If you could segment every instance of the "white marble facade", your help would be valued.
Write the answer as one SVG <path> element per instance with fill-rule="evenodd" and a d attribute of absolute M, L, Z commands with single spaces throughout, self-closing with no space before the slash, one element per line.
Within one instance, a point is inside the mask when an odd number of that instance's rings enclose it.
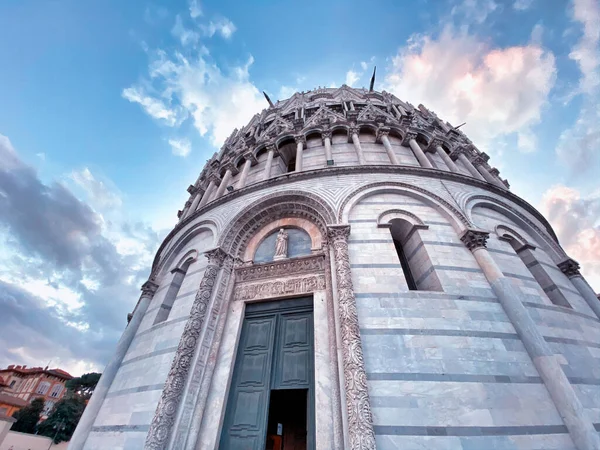
<path fill-rule="evenodd" d="M 507 183 L 468 138 L 422 106 L 416 108 L 388 94 L 344 87 L 295 94 L 256 115 L 248 125 L 234 132 L 189 188 L 190 198 L 179 214 L 180 220 L 158 250 L 151 274 L 129 324 L 71 442 L 70 449 L 217 449 L 245 305 L 250 302 L 312 295 L 314 307 L 314 340 L 316 424 L 315 443 L 317 449 L 598 450 L 600 445 L 600 303 L 579 272 L 577 264 L 564 253 L 547 221 L 532 207 L 510 191 Z M 273 262 L 253 262 L 254 253 L 264 239 L 281 228 L 298 228 L 310 235 L 310 253 Z M 393 238 L 400 242 L 408 269 L 402 266 Z"/>

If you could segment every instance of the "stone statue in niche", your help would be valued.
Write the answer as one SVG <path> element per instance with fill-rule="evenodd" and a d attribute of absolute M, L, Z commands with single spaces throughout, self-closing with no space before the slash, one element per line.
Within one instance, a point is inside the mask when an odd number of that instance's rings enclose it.
<path fill-rule="evenodd" d="M 275 247 L 274 260 L 279 260 L 287 258 L 288 244 L 288 234 L 283 228 L 280 229 L 276 239 Z"/>

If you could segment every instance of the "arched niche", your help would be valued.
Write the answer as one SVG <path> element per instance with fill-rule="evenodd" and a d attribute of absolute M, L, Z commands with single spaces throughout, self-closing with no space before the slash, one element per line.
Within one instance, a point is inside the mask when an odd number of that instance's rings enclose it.
<path fill-rule="evenodd" d="M 275 260 L 276 245 L 278 236 L 281 230 L 285 231 L 287 238 L 287 258 L 293 258 L 303 256 L 311 255 L 311 237 L 306 231 L 301 228 L 291 227 L 274 229 L 270 234 L 268 234 L 259 244 L 251 260 L 255 263 L 271 262 Z"/>
<path fill-rule="evenodd" d="M 284 229 L 292 232 L 292 230 L 301 230 L 308 239 L 309 246 L 308 251 L 304 255 L 310 254 L 312 250 L 321 249 L 323 237 L 318 227 L 309 220 L 305 219 L 291 217 L 287 217 L 269 223 L 262 228 L 250 239 L 244 252 L 243 261 L 263 262 L 272 261 L 272 259 L 265 259 L 261 256 L 258 261 L 255 256 L 261 245 L 270 245 L 269 239 L 273 240 L 280 229 Z M 300 235 L 293 234 L 296 239 L 294 243 L 301 242 Z M 302 256 L 293 252 L 295 254 L 288 253 L 289 257 Z M 288 249 L 291 249 L 292 244 L 291 239 L 288 243 Z M 262 251 L 268 251 L 263 246 Z"/>

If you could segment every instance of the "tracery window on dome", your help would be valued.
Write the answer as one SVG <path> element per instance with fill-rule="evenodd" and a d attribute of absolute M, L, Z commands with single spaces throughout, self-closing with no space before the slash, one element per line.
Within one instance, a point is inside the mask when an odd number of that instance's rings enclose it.
<path fill-rule="evenodd" d="M 284 227 L 275 230 L 265 237 L 259 245 L 254 255 L 253 261 L 256 263 L 270 262 L 275 259 L 277 244 L 277 239 L 282 229 L 287 236 L 286 258 L 292 258 L 311 254 L 311 237 L 307 232 L 301 229 Z"/>
<path fill-rule="evenodd" d="M 197 254 L 194 250 L 189 257 L 185 257 L 184 261 L 171 271 L 173 276 L 163 300 L 159 308 L 153 324 L 157 324 L 167 320 L 174 304 L 180 289 L 183 283 L 189 267 L 197 259 Z"/>

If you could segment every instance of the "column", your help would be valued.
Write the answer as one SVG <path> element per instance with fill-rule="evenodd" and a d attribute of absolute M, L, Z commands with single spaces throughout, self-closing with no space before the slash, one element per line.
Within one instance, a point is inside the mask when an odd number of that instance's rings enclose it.
<path fill-rule="evenodd" d="M 498 187 L 505 190 L 506 188 L 503 183 L 490 174 L 490 173 L 484 165 L 482 160 L 478 156 L 473 162 L 473 164 L 479 172 L 487 182 L 493 184 Z"/>
<path fill-rule="evenodd" d="M 304 143 L 305 141 L 303 136 L 296 136 L 295 139 L 297 146 L 296 153 L 295 172 L 301 172 L 302 170 L 302 162 Z"/>
<path fill-rule="evenodd" d="M 457 147 L 453 152 L 462 163 L 469 172 L 471 176 L 482 181 L 486 181 L 483 177 L 477 170 L 468 158 L 464 155 L 465 150 L 461 147 Z"/>
<path fill-rule="evenodd" d="M 202 197 L 198 207 L 199 208 L 203 207 L 210 199 L 217 185 L 214 178 L 212 178 L 203 196 Z"/>
<path fill-rule="evenodd" d="M 245 187 L 247 180 L 248 174 L 252 163 L 251 156 L 252 155 L 245 155 L 246 159 L 241 173 L 240 178 L 238 185 L 238 189 Z"/>
<path fill-rule="evenodd" d="M 231 168 L 227 168 L 225 173 L 220 183 L 215 195 L 215 199 L 217 199 L 221 197 L 224 193 L 227 186 L 228 186 L 232 176 L 232 172 Z"/>
<path fill-rule="evenodd" d="M 266 164 L 264 169 L 263 180 L 268 180 L 271 176 L 271 172 L 273 159 L 275 154 L 275 147 L 274 145 L 270 145 L 266 148 L 268 148 L 267 159 Z"/>
<path fill-rule="evenodd" d="M 323 144 L 325 149 L 326 163 L 328 165 L 333 165 L 334 161 L 333 160 L 331 146 L 331 137 L 332 133 L 331 130 L 326 130 L 322 132 L 322 134 Z"/>
<path fill-rule="evenodd" d="M 386 127 L 381 127 L 378 131 L 379 137 L 385 148 L 388 156 L 392 165 L 399 165 L 399 162 L 392 147 L 388 137 L 390 129 Z"/>
<path fill-rule="evenodd" d="M 196 210 L 201 199 L 203 195 L 203 190 L 199 189 L 198 190 L 195 195 L 194 199 L 188 211 L 188 215 L 185 217 L 192 215 Z"/>
<path fill-rule="evenodd" d="M 486 244 L 489 233 L 479 230 L 467 229 L 461 236 L 461 240 L 473 254 L 504 310 L 518 334 L 543 381 L 578 450 L 600 449 L 600 438 L 560 365 L 556 357 L 551 350 L 522 302 L 523 296 L 504 275 L 486 248 Z"/>
<path fill-rule="evenodd" d="M 363 151 L 360 143 L 359 136 L 359 132 L 358 127 L 351 127 L 349 131 L 350 132 L 352 141 L 356 152 L 358 157 L 358 161 L 360 165 L 362 165 L 366 164 L 365 161 Z"/>
<path fill-rule="evenodd" d="M 500 178 L 499 171 L 497 168 L 492 168 L 489 172 L 492 176 L 496 178 L 497 180 L 502 186 L 499 186 L 507 191 L 509 188 L 508 183 L 505 179 L 504 181 Z"/>
<path fill-rule="evenodd" d="M 146 438 L 145 449 L 162 450 L 168 448 L 172 430 L 179 409 L 179 405 L 184 391 L 194 355 L 206 317 L 206 313 L 220 269 L 228 255 L 219 248 L 204 253 L 208 260 L 208 264 L 196 295 L 167 378 L 156 411 Z"/>
<path fill-rule="evenodd" d="M 458 168 L 448 154 L 443 148 L 439 140 L 434 140 L 433 145 L 434 149 L 444 162 L 450 171 L 454 173 L 460 173 Z"/>
<path fill-rule="evenodd" d="M 415 141 L 416 135 L 415 133 L 407 133 L 403 141 L 408 143 L 415 156 L 419 162 L 421 166 L 425 168 L 434 168 L 417 142 Z"/>
<path fill-rule="evenodd" d="M 83 414 L 71 439 L 69 445 L 69 450 L 78 450 L 83 448 L 94 422 L 127 351 L 136 333 L 150 303 L 158 287 L 158 285 L 151 281 L 147 281 L 142 287 L 142 293 L 133 313 L 131 320 L 125 329 L 118 343 L 115 351 L 107 366 L 106 366 L 90 400 L 85 409 Z"/>
<path fill-rule="evenodd" d="M 574 286 L 588 304 L 598 318 L 600 319 L 600 301 L 591 287 L 582 276 L 579 270 L 579 264 L 574 260 L 569 258 L 558 264 L 559 269 L 569 278 Z"/>
<path fill-rule="evenodd" d="M 353 288 L 347 240 L 350 233 L 350 225 L 334 225 L 328 227 L 328 240 L 333 250 L 337 284 L 339 324 L 341 335 L 343 370 L 350 450 L 375 450 L 375 439 L 363 357 L 355 298 Z"/>
<path fill-rule="evenodd" d="M 189 198 L 186 202 L 182 211 L 178 211 L 178 217 L 180 220 L 180 221 L 186 218 L 188 212 L 192 202 L 191 202 Z"/>

